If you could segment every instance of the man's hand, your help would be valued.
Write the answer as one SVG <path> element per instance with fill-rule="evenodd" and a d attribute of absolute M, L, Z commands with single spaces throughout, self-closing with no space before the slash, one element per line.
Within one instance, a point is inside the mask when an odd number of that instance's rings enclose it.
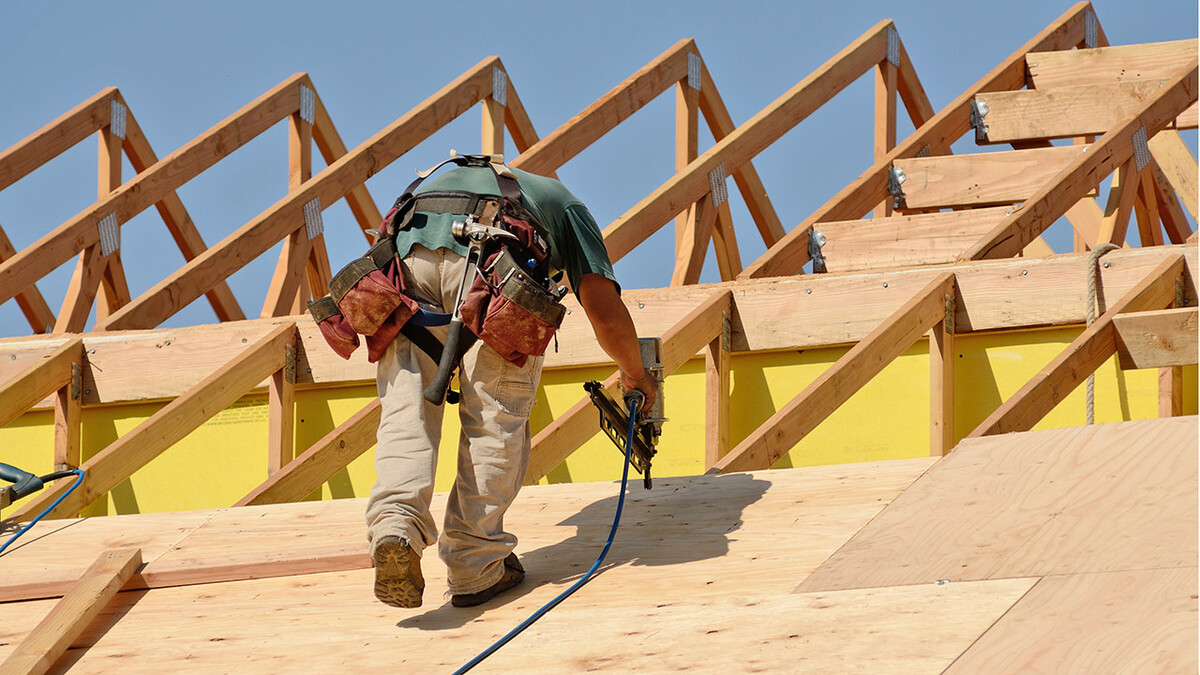
<path fill-rule="evenodd" d="M 653 407 L 658 395 L 658 384 L 648 371 L 643 368 L 641 376 L 636 378 L 631 376 L 624 370 L 620 370 L 620 382 L 624 392 L 635 390 L 641 391 L 645 397 L 645 401 L 641 406 L 639 412 L 643 417 Z"/>

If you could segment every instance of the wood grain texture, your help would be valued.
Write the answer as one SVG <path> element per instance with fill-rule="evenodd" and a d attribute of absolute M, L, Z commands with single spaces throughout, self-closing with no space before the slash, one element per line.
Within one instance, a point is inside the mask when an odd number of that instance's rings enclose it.
<path fill-rule="evenodd" d="M 902 185 L 908 209 L 935 208 L 955 206 L 976 206 L 1004 203 L 1012 204 L 1026 199 L 1088 149 L 1086 145 L 903 159 L 897 159 L 893 164 L 905 172 L 907 179 Z"/>
<path fill-rule="evenodd" d="M 1104 46 L 1088 49 L 1041 52 L 1027 56 L 1029 74 L 1035 88 L 1040 89 L 1078 85 L 1154 81 L 1178 77 L 1183 69 L 1196 58 L 1198 39 L 1118 46 Z"/>
<path fill-rule="evenodd" d="M 490 94 L 493 68 L 499 61 L 492 57 L 482 61 L 394 122 L 327 167 L 314 177 L 141 295 L 109 318 L 104 329 L 117 330 L 154 327 L 212 288 L 303 225 L 303 205 L 317 198 L 324 209 L 339 200 L 369 177 Z M 4 266 L 0 265 L 0 291 L 3 287 Z"/>
<path fill-rule="evenodd" d="M 380 402 L 376 397 L 362 409 L 299 455 L 236 503 L 235 506 L 274 504 L 298 501 L 317 489 L 337 472 L 374 445 L 380 417 Z"/>
<path fill-rule="evenodd" d="M 1197 219 L 1199 195 L 1197 161 L 1177 131 L 1164 130 L 1150 139 L 1149 146 L 1152 155 L 1176 192 L 1179 200 L 1192 215 L 1193 219 Z"/>
<path fill-rule="evenodd" d="M 1195 57 L 1184 74 L 1173 79 L 1156 93 L 1137 114 L 1129 116 L 1090 146 L 1089 152 L 1083 153 L 1028 199 L 1020 209 L 1006 219 L 962 257 L 973 260 L 991 257 L 1008 257 L 1018 254 L 1033 238 L 1041 233 L 1109 175 L 1133 156 L 1133 137 L 1143 129 L 1151 137 L 1180 112 L 1197 100 L 1197 69 Z"/>
<path fill-rule="evenodd" d="M 1190 567 L 1045 577 L 944 672 L 951 675 L 1029 672 L 1061 672 L 1064 668 L 1087 673 L 1126 672 L 1184 673 L 1197 671 L 1197 567 Z"/>
<path fill-rule="evenodd" d="M 621 535 L 610 552 L 604 572 L 530 631 L 552 626 L 550 634 L 527 633 L 539 643 L 581 640 L 577 612 L 588 612 L 598 627 L 587 650 L 637 654 L 613 666 L 682 662 L 691 650 L 744 642 L 754 616 L 780 618 L 780 636 L 813 632 L 813 639 L 793 638 L 785 659 L 764 654 L 759 662 L 783 667 L 801 645 L 839 664 L 865 646 L 881 653 L 873 663 L 909 664 L 918 672 L 943 667 L 1027 588 L 1029 581 L 1001 582 L 971 590 L 967 586 L 809 596 L 792 596 L 786 592 L 930 466 L 930 458 L 833 467 L 821 467 L 735 475 L 660 479 L 652 491 L 632 490 L 626 499 Z M 435 554 L 422 559 L 427 585 L 423 609 L 399 611 L 376 602 L 370 591 L 372 571 L 367 568 L 123 593 L 92 630 L 83 635 L 63 663 L 77 673 L 120 666 L 132 670 L 266 670 L 284 672 L 313 667 L 355 671 L 396 665 L 400 653 L 405 667 L 421 673 L 459 665 L 576 580 L 605 541 L 615 504 L 615 484 L 607 482 L 526 487 L 506 516 L 506 525 L 522 539 L 518 552 L 529 572 L 525 584 L 502 600 L 474 610 L 452 609 L 444 598 L 445 569 Z M 207 522 L 153 564 L 193 570 L 193 585 L 215 564 L 354 550 L 367 565 L 363 499 L 209 511 Z M 29 615 L 48 611 L 50 602 L 0 603 L 0 659 L 30 629 Z M 671 630 L 685 636 L 676 647 L 638 617 L 684 622 Z M 499 652 L 537 667 L 528 647 L 516 643 Z M 45 540 L 57 550 L 69 550 L 70 527 Z M 567 633 L 548 621 L 559 611 L 570 613 Z M 438 493 L 433 508 L 438 517 L 444 512 L 446 493 Z M 860 621 L 885 631 L 844 630 Z M 923 638 L 916 626 L 944 626 Z M 19 570 L 21 558 L 13 555 L 5 564 Z M 552 658 L 546 667 L 561 670 L 562 659 Z M 885 618 L 912 615 L 913 623 Z M 574 641 L 563 652 L 580 649 Z"/>
<path fill-rule="evenodd" d="M 1116 335 L 1117 354 L 1122 368 L 1127 369 L 1170 367 L 1195 364 L 1197 360 L 1198 309 L 1194 308 L 1179 308 L 1117 315 L 1113 319 Z"/>
<path fill-rule="evenodd" d="M 871 271 L 952 263 L 970 246 L 1011 211 L 1011 207 L 993 207 L 937 213 L 853 220 L 816 224 L 815 229 L 825 235 L 827 241 L 822 250 L 829 273 Z"/>
<path fill-rule="evenodd" d="M 798 591 L 828 590 L 993 579 L 1195 566 L 1197 551 L 1197 428 L 1195 416 L 1039 431 L 964 440 L 799 586 Z"/>
<path fill-rule="evenodd" d="M 1174 299 L 1176 281 L 1183 272 L 1182 260 L 1165 260 L 1133 288 L 1112 304 L 1065 349 L 974 429 L 967 437 L 973 437 L 1029 430 L 1117 351 L 1113 318 L 1120 313 L 1161 309 L 1171 305 Z"/>
<path fill-rule="evenodd" d="M 944 297 L 954 290 L 954 274 L 943 273 L 920 290 L 862 340 L 714 465 L 709 472 L 729 472 L 768 468 L 786 453 L 930 328 L 944 318 Z"/>
<path fill-rule="evenodd" d="M 119 94 L 117 87 L 107 87 L 88 99 L 0 153 L 0 190 L 3 190 L 49 161 L 85 139 L 90 135 L 109 124 L 111 113 L 111 101 L 118 100 Z"/>
<path fill-rule="evenodd" d="M 1026 71 L 1025 55 L 1030 52 L 1072 48 L 1084 39 L 1086 13 L 1091 10 L 1089 2 L 1081 1 L 1074 5 L 934 116 L 898 145 L 885 157 L 832 197 L 744 270 L 740 278 L 756 278 L 797 274 L 807 260 L 807 228 L 820 222 L 858 219 L 866 214 L 887 194 L 887 171 L 895 159 L 914 157 L 927 148 L 932 155 L 940 155 L 971 128 L 969 119 L 970 99 L 979 92 L 1015 90 L 1024 87 Z"/>
<path fill-rule="evenodd" d="M 671 289 L 625 289 L 622 297 L 641 335 L 661 335 L 715 292 L 730 291 L 735 296 L 730 346 L 733 353 L 826 346 L 859 341 L 942 270 L 953 271 L 958 279 L 961 301 L 954 317 L 961 333 L 1083 323 L 1086 296 L 1086 253 L 1045 258 L 954 264 L 935 270 L 909 269 L 870 274 L 816 274 L 797 280 L 753 280 Z M 285 321 L 296 321 L 300 335 L 297 357 L 297 384 L 301 389 L 346 384 L 372 384 L 376 372 L 362 348 L 347 362 L 330 351 L 310 317 L 305 316 L 177 328 L 85 335 L 84 405 L 174 398 L 235 355 L 245 345 Z M 1196 248 L 1192 245 L 1116 251 L 1105 256 L 1102 283 L 1111 298 L 1127 291 L 1167 256 L 1184 255 L 1190 271 L 1184 292 L 1191 303 L 1195 301 Z M 559 350 L 546 355 L 547 369 L 612 363 L 593 339 L 591 328 L 577 302 L 570 296 L 564 301 L 570 312 L 559 332 Z M 0 338 L 0 384 L 63 343 L 61 337 Z M 48 409 L 53 403 L 47 399 L 35 406 Z M 870 221 L 862 221 L 862 227 L 871 230 Z"/>
<path fill-rule="evenodd" d="M 308 79 L 303 73 L 287 79 L 223 121 L 123 185 L 107 199 L 99 201 L 48 233 L 0 265 L 0 299 L 7 300 L 33 281 L 41 278 L 76 254 L 99 241 L 97 225 L 102 218 L 114 213 L 120 223 L 127 222 L 137 214 L 155 204 L 170 192 L 246 143 L 299 107 L 299 85 Z"/>
<path fill-rule="evenodd" d="M 83 346 L 81 338 L 73 337 L 41 359 L 36 361 L 0 388 L 0 426 L 6 425 L 22 414 L 36 403 L 61 388 L 70 384 L 72 364 L 79 363 L 83 355 Z"/>
<path fill-rule="evenodd" d="M 696 50 L 693 39 L 682 39 L 590 105 L 528 148 L 509 164 L 514 167 L 546 176 L 557 169 L 681 79 L 687 76 L 688 52 Z"/>
<path fill-rule="evenodd" d="M 222 367 L 85 462 L 80 468 L 85 471 L 85 480 L 79 487 L 68 495 L 69 481 L 61 481 L 32 497 L 11 518 L 25 522 L 63 496 L 47 517 L 69 517 L 76 514 L 205 421 L 241 397 L 248 389 L 283 367 L 285 359 L 285 345 L 294 340 L 294 325 L 289 323 L 277 327 L 255 343 L 251 344 Z"/>
<path fill-rule="evenodd" d="M 977 95 L 976 99 L 987 104 L 989 111 L 984 119 L 987 126 L 987 143 L 1011 142 L 1015 140 L 1067 138 L 1103 134 L 1127 116 L 1139 110 L 1165 80 L 1155 80 L 1055 87 L 1050 89 L 1033 89 L 1009 92 L 990 92 Z"/>
<path fill-rule="evenodd" d="M 669 221 L 674 216 L 709 191 L 708 174 L 722 163 L 727 173 L 742 166 L 871 68 L 886 56 L 886 31 L 892 22 L 884 20 L 872 28 L 703 154 L 684 171 L 678 173 L 605 228 L 603 232 L 610 259 L 617 261 Z"/>
<path fill-rule="evenodd" d="M 112 599 L 142 563 L 140 550 L 136 549 L 110 550 L 100 556 L 78 581 L 18 646 L 0 666 L 5 673 L 37 675 L 48 672 Z"/>

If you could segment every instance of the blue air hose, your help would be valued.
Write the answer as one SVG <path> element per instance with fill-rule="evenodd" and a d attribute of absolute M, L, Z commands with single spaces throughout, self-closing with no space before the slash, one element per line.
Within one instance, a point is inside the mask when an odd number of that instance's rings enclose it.
<path fill-rule="evenodd" d="M 568 589 L 536 611 L 518 626 L 456 671 L 454 675 L 459 675 L 470 670 L 515 637 L 593 578 L 606 556 L 614 540 L 621 517 L 626 490 L 630 463 L 630 450 L 633 446 L 636 429 L 637 412 L 645 398 L 631 393 L 626 395 L 626 401 L 629 411 L 628 441 L 625 447 L 625 458 L 619 498 L 611 531 L 598 558 L 586 574 Z"/>
<path fill-rule="evenodd" d="M 75 481 L 68 490 L 58 497 L 55 501 L 19 530 L 2 545 L 0 545 L 0 555 L 2 555 L 9 546 L 21 536 L 47 515 L 55 508 L 82 483 L 84 476 L 84 472 L 79 469 L 72 469 L 68 471 L 58 472 L 49 476 L 44 476 L 42 480 L 50 480 L 72 474 L 78 475 Z"/>

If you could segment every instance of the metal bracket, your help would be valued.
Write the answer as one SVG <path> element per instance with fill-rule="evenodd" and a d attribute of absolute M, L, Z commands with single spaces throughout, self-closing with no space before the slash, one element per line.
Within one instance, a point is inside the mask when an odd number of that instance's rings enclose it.
<path fill-rule="evenodd" d="M 491 98 L 497 103 L 502 106 L 506 106 L 507 82 L 507 76 L 505 71 L 498 67 L 493 67 L 493 81 Z"/>
<path fill-rule="evenodd" d="M 1084 43 L 1089 48 L 1096 48 L 1098 41 L 1098 19 L 1093 10 L 1089 8 L 1085 12 L 1085 36 Z"/>
<path fill-rule="evenodd" d="M 316 100 L 315 91 L 304 85 L 300 85 L 300 103 L 299 114 L 302 120 L 309 124 L 315 124 L 315 106 Z"/>
<path fill-rule="evenodd" d="M 97 226 L 98 230 L 102 256 L 107 257 L 120 249 L 120 230 L 118 221 L 115 213 L 110 213 L 98 222 Z"/>
<path fill-rule="evenodd" d="M 889 167 L 888 180 L 888 188 L 889 194 L 898 199 L 902 199 L 905 196 L 901 185 L 906 181 L 907 177 L 904 171 L 896 166 Z"/>
<path fill-rule="evenodd" d="M 809 233 L 809 245 L 808 250 L 809 256 L 813 263 L 813 273 L 823 273 L 827 272 L 826 261 L 821 248 L 828 242 L 826 236 L 818 230 L 814 228 Z"/>
<path fill-rule="evenodd" d="M 894 66 L 899 67 L 900 63 L 899 46 L 900 48 L 899 38 L 897 29 L 893 26 L 888 26 L 887 35 L 887 60 Z"/>
<path fill-rule="evenodd" d="M 688 70 L 687 81 L 690 88 L 696 90 L 701 90 L 702 86 L 701 57 L 693 52 L 688 52 Z"/>
<path fill-rule="evenodd" d="M 721 342 L 721 349 L 726 352 L 731 351 L 731 317 L 729 312 L 722 312 L 722 319 Z"/>
<path fill-rule="evenodd" d="M 124 140 L 126 132 L 126 121 L 127 109 L 125 105 L 116 99 L 110 100 L 110 123 L 109 127 L 112 134 L 121 139 Z"/>
<path fill-rule="evenodd" d="M 1150 152 L 1148 146 L 1147 130 L 1144 125 L 1133 133 L 1131 138 L 1136 166 L 1138 172 L 1142 171 L 1150 159 Z"/>
<path fill-rule="evenodd" d="M 713 205 L 714 209 L 722 205 L 728 198 L 728 194 L 724 164 L 720 162 L 708 175 Z"/>
<path fill-rule="evenodd" d="M 989 111 L 989 108 L 986 102 L 973 98 L 970 102 L 970 124 L 975 130 L 975 139 L 977 143 L 982 143 L 987 141 L 988 127 L 985 122 L 985 118 Z"/>
<path fill-rule="evenodd" d="M 945 294 L 945 309 L 944 330 L 944 334 L 953 335 L 955 332 L 955 296 L 952 294 Z"/>
<path fill-rule="evenodd" d="M 303 205 L 303 209 L 306 231 L 310 242 L 323 233 L 323 224 L 321 204 L 319 195 Z"/>

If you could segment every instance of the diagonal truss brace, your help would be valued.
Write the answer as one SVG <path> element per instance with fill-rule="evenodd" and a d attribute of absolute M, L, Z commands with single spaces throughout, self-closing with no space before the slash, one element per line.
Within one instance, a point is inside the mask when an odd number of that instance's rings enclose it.
<path fill-rule="evenodd" d="M 946 318 L 945 297 L 955 291 L 955 275 L 949 272 L 939 275 L 855 346 L 713 466 L 708 473 L 725 473 L 769 468 L 868 382 L 927 332 Z"/>

